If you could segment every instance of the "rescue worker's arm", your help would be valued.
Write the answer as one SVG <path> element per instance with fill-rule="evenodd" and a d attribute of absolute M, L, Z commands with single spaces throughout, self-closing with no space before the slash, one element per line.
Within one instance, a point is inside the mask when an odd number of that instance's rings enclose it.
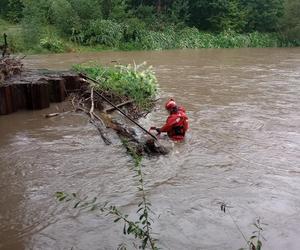
<path fill-rule="evenodd" d="M 169 132 L 171 131 L 173 126 L 177 123 L 176 118 L 177 120 L 177 117 L 173 115 L 169 116 L 167 120 L 165 125 L 159 129 L 159 132 Z"/>
<path fill-rule="evenodd" d="M 179 108 L 178 106 L 178 111 L 181 112 L 186 113 L 186 111 L 184 107 L 180 106 Z"/>

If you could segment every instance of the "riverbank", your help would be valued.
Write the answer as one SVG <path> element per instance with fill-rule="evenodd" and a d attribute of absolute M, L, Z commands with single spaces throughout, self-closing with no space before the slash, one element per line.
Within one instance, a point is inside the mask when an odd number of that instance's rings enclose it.
<path fill-rule="evenodd" d="M 96 32 L 92 34 L 73 34 L 67 37 L 59 35 L 59 32 L 53 27 L 49 26 L 43 27 L 42 31 L 35 35 L 35 39 L 28 39 L 27 31 L 19 24 L 12 24 L 0 19 L 0 27 L 1 31 L 7 33 L 9 46 L 11 49 L 12 53 L 41 54 L 46 53 L 83 52 L 92 52 L 108 50 L 118 51 L 147 50 L 185 49 L 210 48 L 255 48 L 278 47 L 290 47 L 299 46 L 300 42 L 296 40 L 290 41 L 282 37 L 276 33 L 265 33 L 255 32 L 242 34 L 231 31 L 224 31 L 219 33 L 203 32 L 194 27 L 192 28 L 187 27 L 180 29 L 175 29 L 173 26 L 162 31 L 144 30 L 133 32 L 129 35 L 127 29 L 120 26 L 116 35 L 108 30 Z"/>
<path fill-rule="evenodd" d="M 0 115 L 8 114 L 21 109 L 40 109 L 49 107 L 50 101 L 59 102 L 64 101 L 65 97 L 71 92 L 80 90 L 86 82 L 81 79 L 84 74 L 89 77 L 96 80 L 92 87 L 119 102 L 129 102 L 134 104 L 131 111 L 132 115 L 136 114 L 136 118 L 140 117 L 144 112 L 148 112 L 153 108 L 154 100 L 158 90 L 157 80 L 151 67 L 146 67 L 146 62 L 139 65 L 134 64 L 124 65 L 118 64 L 107 68 L 95 63 L 90 63 L 73 65 L 72 69 L 65 72 L 61 71 L 33 70 L 23 67 L 23 62 L 21 58 L 11 57 L 7 56 L 0 59 L 0 96 L 2 95 L 0 106 Z M 39 105 L 30 105 L 37 102 Z"/>

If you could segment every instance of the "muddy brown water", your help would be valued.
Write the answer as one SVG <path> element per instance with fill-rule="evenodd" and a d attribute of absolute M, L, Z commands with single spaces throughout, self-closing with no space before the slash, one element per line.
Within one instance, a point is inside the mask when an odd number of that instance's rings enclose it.
<path fill-rule="evenodd" d="M 158 103 L 156 111 L 140 122 L 147 127 L 162 124 L 167 116 L 162 106 L 167 97 L 172 96 L 187 109 L 191 127 L 185 142 L 174 145 L 170 155 L 143 160 L 148 195 L 155 213 L 153 228 L 161 249 L 206 249 L 211 250 L 226 249 L 230 250 L 245 247 L 245 242 L 230 216 L 239 226 L 247 239 L 256 228 L 251 224 L 260 216 L 264 230 L 263 249 L 283 249 L 296 250 L 300 248 L 300 48 L 292 49 L 229 49 L 191 50 L 152 52 L 112 52 L 54 55 L 28 56 L 25 64 L 32 68 L 67 69 L 73 64 L 94 60 L 109 66 L 114 60 L 123 63 L 140 63 L 146 61 L 153 66 L 160 84 L 162 100 Z M 25 111 L 0 117 L 0 249 L 115 249 L 124 241 L 131 250 L 130 237 L 122 236 L 122 224 L 113 223 L 111 218 L 100 214 L 79 212 L 71 208 L 57 203 L 54 197 L 56 191 L 76 192 L 83 196 L 98 196 L 100 201 L 108 201 L 118 206 L 121 210 L 134 216 L 140 199 L 131 168 L 132 163 L 117 139 L 113 146 L 105 146 L 85 117 L 79 114 L 69 114 L 44 120 L 43 114 L 63 109 L 63 105 L 52 105 L 49 110 L 29 112 Z M 219 202 L 225 202 L 231 206 L 229 214 L 221 212 Z"/>

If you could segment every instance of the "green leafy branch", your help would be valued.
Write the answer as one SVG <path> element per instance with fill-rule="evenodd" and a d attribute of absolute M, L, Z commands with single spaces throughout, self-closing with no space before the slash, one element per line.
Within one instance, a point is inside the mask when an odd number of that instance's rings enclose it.
<path fill-rule="evenodd" d="M 108 202 L 104 203 L 97 202 L 97 196 L 91 199 L 78 197 L 76 193 L 69 194 L 64 192 L 56 192 L 56 198 L 61 202 L 73 202 L 73 208 L 88 211 L 94 211 L 98 210 L 105 214 L 106 216 L 110 215 L 114 217 L 114 222 L 124 222 L 123 231 L 124 235 L 132 235 L 142 241 L 140 248 L 145 249 L 148 247 L 153 250 L 157 250 L 156 243 L 156 239 L 153 238 L 152 234 L 152 230 L 151 223 L 153 220 L 149 215 L 154 212 L 150 209 L 151 203 L 147 198 L 145 188 L 144 175 L 142 171 L 142 157 L 138 154 L 137 150 L 132 146 L 128 140 L 123 139 L 122 141 L 125 147 L 130 155 L 134 161 L 134 165 L 133 170 L 135 173 L 134 178 L 137 178 L 138 182 L 138 190 L 141 194 L 142 198 L 141 202 L 138 205 L 137 215 L 139 220 L 135 221 L 130 220 L 128 215 L 121 212 L 117 207 L 113 205 L 109 205 Z"/>
<path fill-rule="evenodd" d="M 222 210 L 225 214 L 227 212 L 235 225 L 237 229 L 240 233 L 247 244 L 249 250 L 261 250 L 262 248 L 262 243 L 261 239 L 262 237 L 265 241 L 266 239 L 263 237 L 262 232 L 263 230 L 262 225 L 268 225 L 266 224 L 261 222 L 260 218 L 257 218 L 253 225 L 256 229 L 256 230 L 252 232 L 252 234 L 248 240 L 240 228 L 238 224 L 231 214 L 230 209 L 231 207 L 226 204 L 227 203 L 221 202 L 221 212 Z M 243 250 L 243 248 L 239 249 L 242 250 Z"/>
<path fill-rule="evenodd" d="M 150 245 L 151 249 L 156 249 L 158 248 L 154 245 L 156 240 L 150 235 L 152 235 L 152 231 L 151 222 L 153 220 L 149 215 L 154 212 L 150 209 L 151 205 L 151 204 L 146 195 L 144 179 L 144 175 L 141 168 L 142 156 L 138 154 L 138 153 L 135 148 L 131 146 L 128 140 L 123 139 L 122 142 L 125 147 L 127 151 L 131 156 L 134 161 L 134 167 L 133 169 L 135 173 L 136 173 L 134 177 L 138 179 L 138 191 L 141 192 L 142 197 L 142 201 L 138 204 L 138 207 L 137 214 L 139 214 L 139 222 L 140 220 L 143 226 L 143 229 L 146 233 L 144 238 L 143 239 L 143 243 L 142 248 L 144 249 L 147 245 L 148 244 Z"/>
<path fill-rule="evenodd" d="M 106 216 L 111 215 L 115 217 L 114 220 L 115 223 L 120 221 L 124 221 L 123 233 L 128 235 L 132 235 L 136 238 L 142 240 L 142 244 L 141 249 L 145 249 L 149 239 L 153 240 L 148 233 L 150 231 L 145 230 L 144 225 L 144 221 L 141 217 L 139 221 L 134 222 L 129 219 L 127 214 L 123 214 L 116 206 L 110 205 L 107 202 L 103 203 L 97 202 L 97 196 L 91 199 L 78 197 L 76 193 L 71 194 L 63 192 L 56 192 L 56 198 L 61 202 L 65 201 L 66 202 L 73 202 L 73 209 L 78 209 L 86 211 L 94 211 L 98 210 L 105 214 Z M 156 247 L 151 249 L 157 249 Z"/>

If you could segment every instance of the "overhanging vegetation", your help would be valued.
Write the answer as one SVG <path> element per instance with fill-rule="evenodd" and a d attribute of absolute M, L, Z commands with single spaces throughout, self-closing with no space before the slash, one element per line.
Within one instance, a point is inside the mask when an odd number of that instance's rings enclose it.
<path fill-rule="evenodd" d="M 296 46 L 300 44 L 299 1 L 295 0 L 230 0 L 226 1 L 216 0 L 209 1 L 205 0 L 177 0 L 173 1 L 161 0 L 146 1 L 124 0 L 56 0 L 52 1 L 40 0 L 3 0 L 1 4 L 0 17 L 6 21 L 0 21 L 1 29 L 9 34 L 9 43 L 14 51 L 51 52 L 63 52 L 93 48 L 98 50 L 109 49 L 120 49 L 124 50 L 141 49 L 199 48 L 262 47 Z"/>

